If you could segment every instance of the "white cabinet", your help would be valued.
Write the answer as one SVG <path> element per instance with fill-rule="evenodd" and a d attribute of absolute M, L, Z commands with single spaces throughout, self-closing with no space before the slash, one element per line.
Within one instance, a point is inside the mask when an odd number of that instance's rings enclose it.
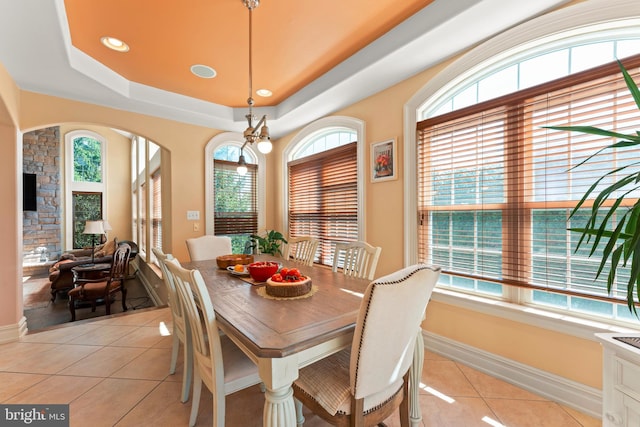
<path fill-rule="evenodd" d="M 640 348 L 620 340 L 619 338 L 630 338 L 636 342 L 640 343 L 640 334 L 634 333 L 600 333 L 595 335 L 603 346 L 603 400 L 602 421 L 604 427 L 640 427 Z"/>

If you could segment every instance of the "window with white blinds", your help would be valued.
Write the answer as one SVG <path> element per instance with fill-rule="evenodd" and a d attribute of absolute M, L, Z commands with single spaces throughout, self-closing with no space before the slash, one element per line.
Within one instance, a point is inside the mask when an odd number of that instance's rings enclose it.
<path fill-rule="evenodd" d="M 244 176 L 237 173 L 237 162 L 214 159 L 214 235 L 225 235 L 229 236 L 236 235 L 248 235 L 257 233 L 258 221 L 257 198 L 257 175 L 258 167 L 254 164 L 247 164 L 248 171 Z"/>
<path fill-rule="evenodd" d="M 158 168 L 151 176 L 153 190 L 152 195 L 152 235 L 153 247 L 162 249 L 162 199 L 161 195 L 162 191 L 161 173 Z"/>
<path fill-rule="evenodd" d="M 569 218 L 569 214 L 585 192 L 602 174 L 640 159 L 638 148 L 605 152 L 592 161 L 572 169 L 599 149 L 613 143 L 612 138 L 545 129 L 546 126 L 594 126 L 629 134 L 638 130 L 640 115 L 626 86 L 617 63 L 611 63 L 509 95 L 426 120 L 418 123 L 418 174 L 419 260 L 443 266 L 446 273 L 441 280 L 445 286 L 496 296 L 502 295 L 504 285 L 513 285 L 532 289 L 532 302 L 588 311 L 615 310 L 611 302 L 625 302 L 628 271 L 621 271 L 611 294 L 607 293 L 605 275 L 594 281 L 600 259 L 597 252 L 591 258 L 586 248 L 575 251 L 580 233 L 569 232 L 567 228 L 584 226 L 593 199 L 584 204 L 585 213 Z M 623 61 L 636 82 L 640 76 L 640 55 Z M 601 182 L 602 188 L 612 182 Z M 627 196 L 637 197 L 637 191 Z"/>
<path fill-rule="evenodd" d="M 315 262 L 331 266 L 335 242 L 353 241 L 358 239 L 357 180 L 357 143 L 354 142 L 289 162 L 289 206 L 288 219 L 290 236 L 310 235 L 319 239 L 320 243 Z"/>

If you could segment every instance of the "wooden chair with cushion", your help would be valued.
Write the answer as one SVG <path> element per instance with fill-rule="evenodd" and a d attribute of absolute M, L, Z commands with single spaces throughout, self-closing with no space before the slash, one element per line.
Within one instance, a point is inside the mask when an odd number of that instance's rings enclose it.
<path fill-rule="evenodd" d="M 188 239 L 186 241 L 187 248 L 191 259 L 191 261 L 197 261 L 214 259 L 219 256 L 232 254 L 232 248 L 231 239 L 226 236 L 221 236 L 205 235 L 200 237 Z"/>
<path fill-rule="evenodd" d="M 342 272 L 346 275 L 369 280 L 373 280 L 375 272 L 382 248 L 373 246 L 365 242 L 358 241 L 346 243 L 337 243 L 335 249 L 333 260 L 333 271 L 338 272 L 340 262 L 342 261 Z"/>
<path fill-rule="evenodd" d="M 351 348 L 330 356 L 301 369 L 299 377 L 293 384 L 294 395 L 296 399 L 330 424 L 338 426 L 375 426 L 383 421 L 399 408 L 401 426 L 409 427 L 408 379 L 416 341 L 430 296 L 440 274 L 441 269 L 419 264 L 401 270 L 371 282 L 363 297 L 358 315 Z M 298 419 L 302 421 L 301 406 L 297 405 Z"/>
<path fill-rule="evenodd" d="M 308 266 L 313 265 L 317 248 L 319 244 L 319 240 L 310 236 L 299 236 L 295 237 L 290 237 L 286 246 L 284 258 Z"/>
<path fill-rule="evenodd" d="M 66 252 L 61 255 L 59 261 L 52 266 L 49 271 L 49 278 L 52 298 L 50 299 L 54 302 L 58 293 L 70 290 L 73 286 L 74 275 L 71 268 L 84 264 L 91 263 L 93 253 L 93 263 L 100 264 L 106 263 L 111 264 L 112 260 L 112 256 L 118 244 L 117 237 L 102 245 L 96 246 L 92 253 L 92 248 L 79 249 Z"/>
<path fill-rule="evenodd" d="M 193 349 L 194 369 L 192 404 L 189 426 L 195 426 L 200 401 L 202 382 L 208 387 L 213 396 L 213 427 L 221 427 L 225 426 L 225 396 L 250 386 L 260 383 L 257 367 L 226 335 L 220 335 L 212 302 L 201 274 L 198 270 L 187 270 L 172 262 L 167 262 L 166 265 L 176 287 L 179 300 L 189 324 Z"/>
<path fill-rule="evenodd" d="M 128 244 L 122 244 L 118 246 L 113 254 L 111 268 L 107 276 L 102 278 L 92 279 L 74 278 L 74 288 L 68 292 L 69 300 L 69 307 L 71 314 L 71 321 L 76 321 L 76 304 L 83 301 L 91 303 L 92 311 L 96 311 L 96 303 L 101 299 L 104 303 L 107 316 L 111 313 L 111 307 L 112 295 L 120 291 L 122 295 L 122 309 L 126 312 L 126 288 L 125 283 L 128 273 L 128 267 L 131 248 Z"/>
<path fill-rule="evenodd" d="M 173 337 L 172 354 L 170 364 L 170 374 L 175 374 L 180 344 L 182 342 L 183 350 L 183 380 L 181 398 L 181 402 L 186 402 L 189 397 L 193 367 L 193 360 L 191 339 L 188 322 L 184 315 L 184 311 L 180 304 L 175 285 L 172 277 L 167 268 L 166 263 L 169 262 L 179 265 L 179 262 L 170 254 L 166 254 L 161 250 L 157 248 L 151 248 L 157 259 L 162 271 L 163 276 L 163 280 L 167 289 L 169 304 L 172 315 L 172 333 Z"/>

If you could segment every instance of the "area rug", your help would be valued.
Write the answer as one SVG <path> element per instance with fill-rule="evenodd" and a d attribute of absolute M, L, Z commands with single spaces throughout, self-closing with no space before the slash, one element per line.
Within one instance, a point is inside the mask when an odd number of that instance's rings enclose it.
<path fill-rule="evenodd" d="M 25 310 L 30 309 L 47 307 L 51 302 L 50 282 L 47 277 L 39 278 L 33 278 L 33 277 L 23 283 L 23 306 Z"/>
<path fill-rule="evenodd" d="M 47 277 L 30 276 L 24 278 L 23 287 L 23 300 L 24 314 L 27 320 L 27 326 L 30 332 L 69 322 L 71 317 L 68 305 L 68 297 L 64 294 L 59 293 L 55 302 L 51 302 L 50 285 Z M 144 286 L 138 278 L 127 279 L 127 295 L 126 304 L 129 311 L 133 312 L 138 309 L 153 307 L 154 305 Z M 105 306 L 98 306 L 93 313 L 90 307 L 77 309 L 76 314 L 78 320 L 94 318 L 106 315 Z M 121 294 L 117 294 L 111 306 L 111 314 L 122 313 Z"/>

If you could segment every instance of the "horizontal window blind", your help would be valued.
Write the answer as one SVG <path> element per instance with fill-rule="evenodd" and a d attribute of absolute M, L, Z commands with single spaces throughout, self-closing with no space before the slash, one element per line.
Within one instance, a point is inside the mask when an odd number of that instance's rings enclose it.
<path fill-rule="evenodd" d="M 500 291 L 495 285 L 507 284 L 617 302 L 626 298 L 627 271 L 620 271 L 616 287 L 609 296 L 606 289 L 606 274 L 594 281 L 600 259 L 597 253 L 590 258 L 586 247 L 575 253 L 579 233 L 568 232 L 568 227 L 584 227 L 591 203 L 584 204 L 585 212 L 569 219 L 570 212 L 590 186 L 603 174 L 618 167 L 640 159 L 640 149 L 608 151 L 576 169 L 572 169 L 599 149 L 613 143 L 611 138 L 545 129 L 544 126 L 594 126 L 629 134 L 635 132 L 640 122 L 640 114 L 625 84 L 616 62 L 418 123 L 418 182 L 419 260 L 441 265 L 454 282 L 473 290 Z M 634 79 L 640 77 L 640 57 L 632 57 L 625 65 Z M 638 197 L 638 190 L 631 190 L 630 197 Z M 602 188 L 612 182 L 604 180 Z"/>
<path fill-rule="evenodd" d="M 161 196 L 162 192 L 161 175 L 160 170 L 156 170 L 151 176 L 153 190 L 152 199 L 152 235 L 153 247 L 162 249 L 162 211 Z"/>
<path fill-rule="evenodd" d="M 327 265 L 331 265 L 336 242 L 353 241 L 358 238 L 357 227 L 358 222 L 357 201 L 357 143 L 353 142 L 339 147 L 289 162 L 289 206 L 288 219 L 290 236 L 310 235 L 320 240 L 316 262 Z"/>
<path fill-rule="evenodd" d="M 215 159 L 214 164 L 214 198 L 215 202 L 214 215 L 214 235 L 231 235 L 238 234 L 247 235 L 257 233 L 257 225 L 258 219 L 256 190 L 257 186 L 257 164 L 247 164 L 248 171 L 244 176 L 237 173 L 237 163 Z"/>

